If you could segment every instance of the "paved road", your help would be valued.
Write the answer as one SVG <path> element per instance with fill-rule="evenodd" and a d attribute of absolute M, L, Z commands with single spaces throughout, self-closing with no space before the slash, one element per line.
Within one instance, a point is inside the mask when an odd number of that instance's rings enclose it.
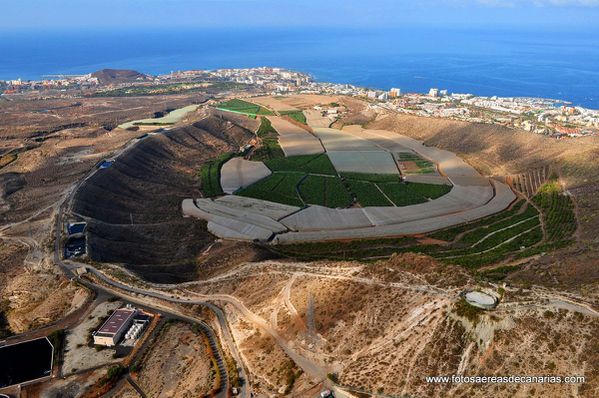
<path fill-rule="evenodd" d="M 99 170 L 94 168 L 88 175 L 77 183 L 66 192 L 62 202 L 58 207 L 55 225 L 54 249 L 53 258 L 54 262 L 61 270 L 68 279 L 78 278 L 73 270 L 81 266 L 89 267 L 85 264 L 80 264 L 72 262 L 70 266 L 62 260 L 61 245 L 62 228 L 65 221 L 64 214 L 71 206 L 73 196 L 81 186 Z M 129 295 L 107 289 L 91 282 L 79 279 L 80 283 L 97 293 L 102 292 L 120 297 L 124 299 L 150 308 L 159 312 L 168 312 L 172 315 L 180 317 L 194 323 L 198 323 L 207 333 L 212 345 L 218 347 L 215 334 L 209 326 L 200 318 L 194 317 L 180 313 L 169 308 L 158 308 Z M 231 353 L 239 366 L 239 377 L 245 381 L 240 391 L 241 397 L 250 397 L 251 389 L 248 384 L 249 380 L 244 367 L 241 356 L 231 334 L 224 312 L 218 307 L 211 303 L 202 303 L 213 311 L 217 318 L 224 337 Z M 230 386 L 225 362 L 221 350 L 216 349 L 217 362 L 220 366 L 219 370 L 224 386 L 219 396 L 226 397 Z M 115 159 L 133 147 L 137 141 L 133 140 L 114 156 Z M 143 295 L 143 291 L 138 293 Z"/>

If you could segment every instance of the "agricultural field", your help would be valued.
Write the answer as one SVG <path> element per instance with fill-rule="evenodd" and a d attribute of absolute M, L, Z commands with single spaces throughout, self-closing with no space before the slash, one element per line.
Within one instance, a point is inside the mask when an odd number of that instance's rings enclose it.
<path fill-rule="evenodd" d="M 401 152 L 397 154 L 398 161 L 400 162 L 400 169 L 402 173 L 407 175 L 414 174 L 431 174 L 436 173 L 436 169 L 435 165 L 431 162 L 423 158 L 417 154 L 413 152 Z"/>
<path fill-rule="evenodd" d="M 356 198 L 360 205 L 364 206 L 394 206 L 378 188 L 376 184 L 368 181 L 350 180 L 346 180 L 346 184 L 348 185 L 350 191 Z"/>
<path fill-rule="evenodd" d="M 356 173 L 346 172 L 341 174 L 341 179 L 337 177 L 337 172 L 326 154 L 317 154 L 275 158 L 264 161 L 268 168 L 275 174 L 296 174 L 301 181 L 297 188 L 305 204 L 312 204 L 335 208 L 345 208 L 351 205 L 354 199 L 362 206 L 406 206 L 426 202 L 444 195 L 451 190 L 450 186 L 406 182 L 401 182 L 399 175 L 389 174 Z M 272 188 L 273 181 L 280 181 L 272 177 L 260 182 L 258 187 L 251 186 L 242 191 L 242 195 L 277 202 L 276 197 L 282 198 L 286 201 L 280 203 L 298 205 L 296 196 L 286 184 Z M 267 196 L 274 191 L 274 196 Z M 287 181 L 292 180 L 288 176 Z"/>
<path fill-rule="evenodd" d="M 274 115 L 271 111 L 259 105 L 247 102 L 242 100 L 236 99 L 231 99 L 231 100 L 221 103 L 216 106 L 219 110 L 232 112 L 251 116 L 266 115 Z"/>
<path fill-rule="evenodd" d="M 386 182 L 382 183 L 377 183 L 377 185 L 391 200 L 396 206 L 408 206 L 425 202 L 436 199 L 448 193 L 452 187 L 444 185 L 440 185 L 408 182 L 398 182 L 394 183 L 390 182 Z"/>
<path fill-rule="evenodd" d="M 279 172 L 272 175 L 236 193 L 236 195 L 249 197 L 285 204 L 302 207 L 304 204 L 298 193 L 297 188 L 300 181 L 304 178 L 304 174 Z"/>
<path fill-rule="evenodd" d="M 284 158 L 284 153 L 280 146 L 278 139 L 279 136 L 277 132 L 272 126 L 271 121 L 264 117 L 261 117 L 261 123 L 256 133 L 262 142 L 262 146 L 254 150 L 252 154 L 252 160 L 263 161 L 270 159 Z"/>
<path fill-rule="evenodd" d="M 475 271 L 484 266 L 484 270 L 476 272 L 481 276 L 495 280 L 501 280 L 511 272 L 517 270 L 518 266 L 502 265 L 492 268 L 488 266 L 516 259 L 525 258 L 547 251 L 566 246 L 571 242 L 576 228 L 576 221 L 570 196 L 564 194 L 557 182 L 549 182 L 541 187 L 538 193 L 532 199 L 532 204 L 525 200 L 519 200 L 509 208 L 497 214 L 469 223 L 428 234 L 427 237 L 442 242 L 436 243 L 420 243 L 418 239 L 413 237 L 372 239 L 336 242 L 301 243 L 286 245 L 280 245 L 273 249 L 279 254 L 307 260 L 319 259 L 340 260 L 365 260 L 389 257 L 395 253 L 415 252 L 429 255 L 443 262 L 460 265 Z"/>
<path fill-rule="evenodd" d="M 306 203 L 334 207 L 345 207 L 351 204 L 351 196 L 338 177 L 334 168 L 325 153 L 315 155 L 302 155 L 269 159 L 265 161 L 266 166 L 273 172 L 271 176 L 252 185 L 238 192 L 239 195 L 272 201 L 297 206 L 302 206 Z"/>
<path fill-rule="evenodd" d="M 199 172 L 200 184 L 200 189 L 204 197 L 215 197 L 223 194 L 223 192 L 220 181 L 221 173 L 220 171 L 223 164 L 229 160 L 235 155 L 232 153 L 224 153 L 214 160 L 208 161 L 201 167 Z"/>
<path fill-rule="evenodd" d="M 264 163 L 274 172 L 284 171 L 313 174 L 337 175 L 336 171 L 326 154 L 319 154 L 315 155 L 301 155 L 288 157 L 284 157 L 268 160 Z"/>
<path fill-rule="evenodd" d="M 321 205 L 333 208 L 344 208 L 349 206 L 352 202 L 352 198 L 340 179 L 336 176 L 329 177 L 312 175 L 308 175 L 299 185 L 300 194 L 306 204 L 314 204 Z"/>
<path fill-rule="evenodd" d="M 382 183 L 391 182 L 389 183 L 401 182 L 399 175 L 395 174 L 384 174 L 362 173 L 342 172 L 341 175 L 344 179 L 351 180 L 365 181 L 375 183 Z"/>
<path fill-rule="evenodd" d="M 287 111 L 279 111 L 279 114 L 283 116 L 287 116 L 303 124 L 307 124 L 307 122 L 306 117 L 302 111 L 298 110 L 289 110 Z"/>
<path fill-rule="evenodd" d="M 564 192 L 556 181 L 551 181 L 542 186 L 533 198 L 534 203 L 540 208 L 543 213 L 547 231 L 547 240 L 553 243 L 570 240 L 576 229 L 576 220 L 574 212 L 574 206 L 570 197 Z"/>

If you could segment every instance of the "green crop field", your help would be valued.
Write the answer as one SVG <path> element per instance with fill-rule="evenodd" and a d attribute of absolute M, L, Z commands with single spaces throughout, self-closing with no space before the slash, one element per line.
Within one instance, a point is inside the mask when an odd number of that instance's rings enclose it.
<path fill-rule="evenodd" d="M 548 234 L 547 238 L 551 242 L 557 242 L 566 239 L 570 239 L 576 230 L 577 226 L 573 203 L 570 197 L 562 191 L 560 186 L 555 180 L 542 186 L 532 200 L 542 209 Z"/>
<path fill-rule="evenodd" d="M 285 171 L 302 173 L 307 174 L 315 174 L 336 175 L 336 171 L 326 154 L 316 154 L 314 155 L 302 155 L 272 159 L 265 162 L 266 166 L 273 171 Z"/>
<path fill-rule="evenodd" d="M 247 102 L 242 100 L 237 99 L 233 99 L 219 104 L 215 107 L 220 110 L 232 112 L 247 115 L 273 115 L 273 113 L 267 109 L 259 105 Z"/>
<path fill-rule="evenodd" d="M 503 222 L 507 220 L 511 220 L 511 218 L 524 210 L 527 206 L 527 202 L 523 200 L 519 200 L 510 208 L 494 215 L 489 216 L 470 223 L 463 224 L 429 234 L 430 238 L 448 241 L 452 241 L 460 234 L 481 227 L 486 227 L 498 222 Z"/>
<path fill-rule="evenodd" d="M 270 120 L 264 117 L 261 117 L 261 123 L 256 133 L 258 137 L 262 139 L 262 146 L 254 150 L 252 156 L 252 160 L 261 161 L 278 158 L 284 158 L 284 153 L 278 142 L 278 134 L 271 124 Z"/>
<path fill-rule="evenodd" d="M 299 186 L 300 193 L 306 203 L 320 205 L 335 208 L 343 208 L 349 206 L 352 202 L 352 198 L 340 179 L 336 176 L 332 177 L 328 177 L 312 175 L 308 175 Z"/>
<path fill-rule="evenodd" d="M 346 172 L 342 172 L 341 176 L 349 180 L 365 181 L 372 182 L 401 182 L 401 177 L 397 174 L 380 174 L 364 173 Z"/>
<path fill-rule="evenodd" d="M 363 206 L 393 206 L 393 204 L 387 200 L 384 194 L 380 192 L 376 185 L 372 183 L 367 181 L 347 180 L 346 183 L 349 187 L 350 191 L 358 198 L 358 202 Z"/>
<path fill-rule="evenodd" d="M 561 248 L 570 244 L 576 229 L 576 220 L 571 199 L 564 193 L 556 182 L 549 182 L 542 187 L 532 201 L 541 211 L 524 200 L 519 200 L 510 208 L 497 214 L 472 222 L 429 234 L 431 238 L 440 239 L 451 242 L 449 246 L 432 244 L 420 244 L 413 238 L 390 238 L 333 242 L 311 243 L 278 246 L 275 250 L 280 254 L 303 259 L 360 260 L 378 259 L 390 256 L 394 253 L 415 252 L 427 254 L 443 262 L 457 264 L 472 269 L 499 263 L 511 259 L 518 259 Z M 501 266 L 488 269 L 476 275 L 498 281 L 506 278 L 510 272 L 518 270 L 519 266 Z M 540 218 L 544 219 L 546 234 L 542 228 Z M 359 180 L 356 184 L 370 184 Z M 349 180 L 350 186 L 356 182 Z"/>
<path fill-rule="evenodd" d="M 293 110 L 291 111 L 279 111 L 280 116 L 281 115 L 288 116 L 293 119 L 303 124 L 307 124 L 307 121 L 305 116 L 302 111 L 298 110 Z"/>
<path fill-rule="evenodd" d="M 393 202 L 397 206 L 407 206 L 426 202 L 429 200 L 435 199 L 446 194 L 451 190 L 452 186 L 418 183 L 405 182 L 407 183 L 379 183 L 377 184 L 380 188 Z"/>
<path fill-rule="evenodd" d="M 214 160 L 206 162 L 200 169 L 199 173 L 200 183 L 200 189 L 204 197 L 215 197 L 223 194 L 222 188 L 220 182 L 220 172 L 222 165 L 235 155 L 232 153 L 224 153 Z"/>
<path fill-rule="evenodd" d="M 276 173 L 236 193 L 238 195 L 297 206 L 303 206 L 304 204 L 297 193 L 297 186 L 304 176 L 297 173 Z"/>

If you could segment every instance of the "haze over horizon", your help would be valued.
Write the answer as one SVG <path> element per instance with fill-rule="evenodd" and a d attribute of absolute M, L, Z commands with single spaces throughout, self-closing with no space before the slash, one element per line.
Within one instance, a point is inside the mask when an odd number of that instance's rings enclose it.
<path fill-rule="evenodd" d="M 594 27 L 599 19 L 599 0 L 423 0 L 418 2 L 386 0 L 374 0 L 367 3 L 353 0 L 307 1 L 271 0 L 55 0 L 28 0 L 16 2 L 2 0 L 0 4 L 3 11 L 0 15 L 0 30 L 41 29 L 56 28 L 67 29 L 121 27 L 151 27 L 155 28 L 182 27 L 235 27 L 239 28 L 262 27 L 302 27 L 319 26 L 372 28 L 410 26 L 447 27 L 453 26 L 468 27 L 498 27 L 502 26 L 572 28 L 584 29 Z"/>

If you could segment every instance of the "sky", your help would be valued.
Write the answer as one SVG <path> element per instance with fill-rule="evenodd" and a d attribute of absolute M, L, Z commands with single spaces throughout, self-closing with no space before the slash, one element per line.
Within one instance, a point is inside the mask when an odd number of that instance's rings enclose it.
<path fill-rule="evenodd" d="M 500 26 L 571 28 L 584 29 L 598 26 L 599 17 L 599 0 L 0 0 L 0 30 L 59 28 L 63 29 L 86 28 L 191 27 L 195 28 L 304 27 L 333 27 L 384 28 L 402 26 L 441 27 L 489 27 Z"/>

